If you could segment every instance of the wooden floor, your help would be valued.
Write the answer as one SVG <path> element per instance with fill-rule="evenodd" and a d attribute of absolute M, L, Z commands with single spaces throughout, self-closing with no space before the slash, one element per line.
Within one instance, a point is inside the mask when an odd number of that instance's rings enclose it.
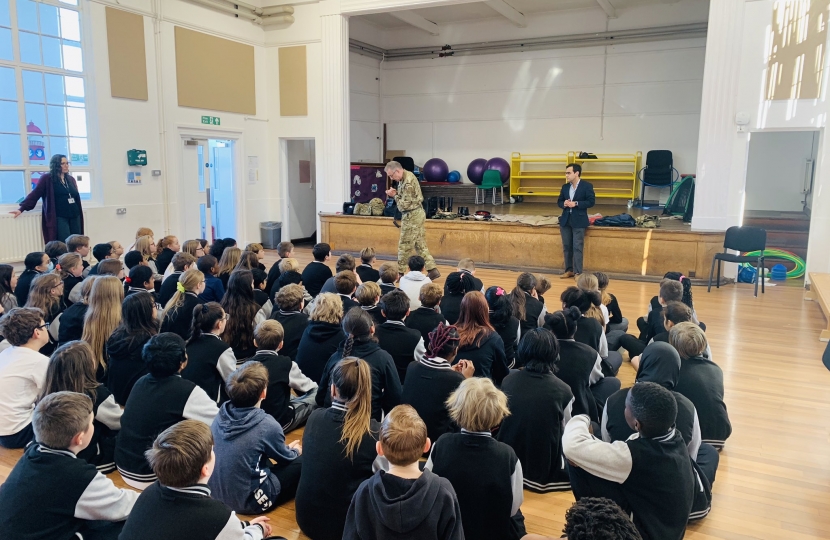
<path fill-rule="evenodd" d="M 830 453 L 827 448 L 830 437 L 830 375 L 820 361 L 825 344 L 817 340 L 826 323 L 816 303 L 802 301 L 802 288 L 793 286 L 768 287 L 766 294 L 753 298 L 751 285 L 738 283 L 708 293 L 700 286 L 693 291 L 698 317 L 705 322 L 715 361 L 722 367 L 725 377 L 726 401 L 734 430 L 723 451 L 715 485 L 712 512 L 706 519 L 689 527 L 686 539 L 780 539 L 797 540 L 830 538 Z M 574 502 L 570 492 L 544 495 L 525 492 L 524 512 L 528 531 L 560 538 L 565 510 Z M 618 298 L 623 313 L 631 322 L 644 313 L 649 299 L 658 292 L 654 283 L 612 281 L 610 289 Z M 292 502 L 269 513 L 274 532 L 290 539 L 306 539 L 295 522 Z M 511 290 L 518 272 L 482 269 L 476 274 L 487 286 L 498 285 Z M 7 476 L 22 452 L 0 449 L 0 481 Z M 554 309 L 560 291 L 572 281 L 554 278 L 554 288 L 547 294 L 549 311 Z M 634 373 L 627 361 L 619 373 L 625 387 L 633 383 Z M 310 260 L 310 249 L 298 249 L 296 255 L 303 265 Z M 289 440 L 301 438 L 301 429 L 288 435 Z M 124 486 L 117 473 L 110 475 L 117 484 Z M 454 269 L 441 266 L 444 276 Z M 270 255 L 267 264 L 275 259 Z"/>

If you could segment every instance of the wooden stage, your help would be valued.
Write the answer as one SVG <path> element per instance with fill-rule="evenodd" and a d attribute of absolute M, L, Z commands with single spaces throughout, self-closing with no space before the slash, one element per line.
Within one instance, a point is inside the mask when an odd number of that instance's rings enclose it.
<path fill-rule="evenodd" d="M 707 279 L 714 253 L 722 251 L 724 232 L 692 231 L 690 226 L 679 220 L 663 220 L 659 229 L 591 227 L 586 231 L 584 265 L 585 271 L 603 271 L 618 277 L 659 278 L 669 271 L 679 271 L 692 278 Z M 559 226 L 460 220 L 430 220 L 426 221 L 426 241 L 431 253 L 437 260 L 452 263 L 469 256 L 477 263 L 495 268 L 521 268 L 561 273 L 564 263 Z M 366 246 L 373 246 L 380 255 L 396 258 L 400 230 L 393 225 L 391 218 L 320 213 L 320 240 L 329 243 L 335 252 L 358 252 Z M 528 203 L 514 205 L 469 207 L 472 214 L 475 208 L 485 208 L 495 214 L 511 209 L 513 215 L 528 208 Z M 559 215 L 558 209 L 546 215 Z M 534 205 L 550 209 L 550 205 Z"/>

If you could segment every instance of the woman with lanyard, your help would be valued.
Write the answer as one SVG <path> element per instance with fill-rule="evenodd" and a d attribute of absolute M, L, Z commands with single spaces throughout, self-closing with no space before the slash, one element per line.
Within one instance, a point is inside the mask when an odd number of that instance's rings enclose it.
<path fill-rule="evenodd" d="M 80 197 L 76 181 L 68 172 L 70 163 L 65 155 L 57 154 L 50 159 L 50 172 L 42 175 L 36 186 L 20 204 L 19 209 L 11 212 L 16 219 L 22 212 L 34 209 L 39 199 L 43 198 L 42 221 L 42 231 L 45 242 L 56 240 L 64 241 L 70 234 L 83 234 L 84 224 Z"/>

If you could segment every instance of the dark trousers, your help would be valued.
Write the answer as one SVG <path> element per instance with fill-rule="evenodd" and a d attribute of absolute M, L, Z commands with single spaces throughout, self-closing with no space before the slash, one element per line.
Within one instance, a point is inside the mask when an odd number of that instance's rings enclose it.
<path fill-rule="evenodd" d="M 275 475 L 280 483 L 280 491 L 274 502 L 275 505 L 279 505 L 292 499 L 295 497 L 299 482 L 302 468 L 302 455 L 291 461 L 286 461 L 272 465 L 270 469 Z"/>
<path fill-rule="evenodd" d="M 600 412 L 600 414 L 605 405 L 608 398 L 622 388 L 620 380 L 612 376 L 607 376 L 590 386 L 591 393 L 594 397 Z"/>
<path fill-rule="evenodd" d="M 563 247 L 565 271 L 572 271 L 576 274 L 581 274 L 583 271 L 583 257 L 585 228 L 574 228 L 568 225 L 560 226 L 560 231 Z"/>
<path fill-rule="evenodd" d="M 65 242 L 66 238 L 72 234 L 84 234 L 81 225 L 81 220 L 80 216 L 72 218 L 68 218 L 57 216 L 57 240 Z"/>
<path fill-rule="evenodd" d="M 34 438 L 33 429 L 31 423 L 15 434 L 4 436 L 0 436 L 0 446 L 11 449 L 25 448 Z"/>
<path fill-rule="evenodd" d="M 714 484 L 716 473 L 719 463 L 719 455 L 717 450 L 711 445 L 707 443 L 701 443 L 698 452 L 697 457 L 695 461 L 701 471 L 707 478 L 711 484 Z"/>
<path fill-rule="evenodd" d="M 577 501 L 584 497 L 602 497 L 610 499 L 620 506 L 624 513 L 631 514 L 631 506 L 621 484 L 609 481 L 595 476 L 581 468 L 568 464 L 569 476 L 573 494 Z"/>
<path fill-rule="evenodd" d="M 618 344 L 628 352 L 629 359 L 642 354 L 647 344 L 629 333 L 619 337 Z"/>

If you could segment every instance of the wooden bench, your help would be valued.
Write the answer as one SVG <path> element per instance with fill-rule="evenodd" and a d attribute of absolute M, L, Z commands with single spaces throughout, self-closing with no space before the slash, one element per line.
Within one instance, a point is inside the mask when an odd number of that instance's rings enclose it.
<path fill-rule="evenodd" d="M 819 273 L 809 272 L 810 289 L 805 291 L 804 300 L 815 300 L 819 305 L 827 321 L 827 328 L 823 330 L 820 335 L 820 341 L 826 341 L 830 340 L 830 274 L 826 273 Z"/>

